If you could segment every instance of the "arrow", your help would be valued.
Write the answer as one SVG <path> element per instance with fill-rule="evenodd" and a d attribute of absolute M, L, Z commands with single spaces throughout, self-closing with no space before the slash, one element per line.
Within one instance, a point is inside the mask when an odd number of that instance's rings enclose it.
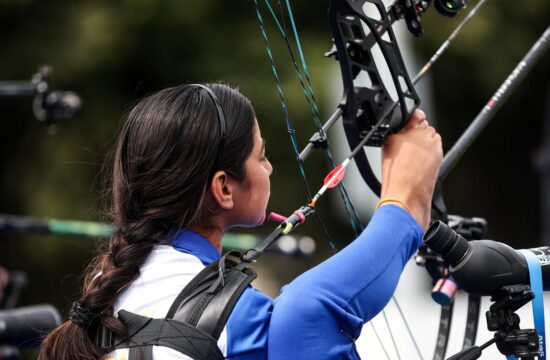
<path fill-rule="evenodd" d="M 318 199 L 324 194 L 327 189 L 331 189 L 337 186 L 342 180 L 345 174 L 345 170 L 351 159 L 348 156 L 342 163 L 331 170 L 325 178 L 323 185 L 321 188 L 313 198 L 309 205 L 310 207 L 314 207 Z"/>

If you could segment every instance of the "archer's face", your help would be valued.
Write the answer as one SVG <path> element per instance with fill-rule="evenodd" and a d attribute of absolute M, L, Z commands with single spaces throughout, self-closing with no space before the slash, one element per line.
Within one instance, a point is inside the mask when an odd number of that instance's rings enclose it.
<path fill-rule="evenodd" d="M 263 220 L 270 194 L 270 176 L 273 170 L 271 165 L 265 155 L 265 141 L 261 136 L 259 126 L 257 121 L 255 121 L 253 140 L 254 142 L 253 148 L 245 163 L 246 178 L 239 183 L 235 200 L 235 206 L 234 213 L 239 220 L 239 225 L 244 226 L 256 226 Z"/>

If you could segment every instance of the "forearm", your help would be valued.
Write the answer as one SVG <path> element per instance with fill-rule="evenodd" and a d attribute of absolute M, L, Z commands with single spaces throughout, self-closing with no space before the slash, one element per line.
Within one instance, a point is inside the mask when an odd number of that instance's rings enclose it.
<path fill-rule="evenodd" d="M 359 335 L 362 325 L 377 314 L 389 300 L 394 291 L 404 266 L 421 242 L 422 231 L 415 220 L 404 210 L 392 205 L 386 205 L 378 210 L 365 231 L 351 244 L 334 256 L 299 277 L 285 288 L 276 300 L 269 332 L 269 347 L 270 359 L 297 358 L 303 353 L 305 358 L 328 358 L 340 356 L 342 352 L 353 351 L 352 340 Z"/>

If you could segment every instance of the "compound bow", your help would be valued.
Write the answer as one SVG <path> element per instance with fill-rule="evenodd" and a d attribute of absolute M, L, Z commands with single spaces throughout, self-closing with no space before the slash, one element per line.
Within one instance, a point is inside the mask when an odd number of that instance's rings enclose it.
<path fill-rule="evenodd" d="M 318 130 L 311 138 L 307 146 L 300 153 L 294 129 L 290 120 L 281 84 L 257 0 L 253 0 L 282 105 L 284 115 L 303 179 L 307 189 L 309 205 L 303 208 L 302 215 L 317 214 L 310 210 L 327 188 L 338 185 L 353 228 L 356 233 L 363 227 L 344 186 L 340 181 L 343 175 L 343 169 L 354 159 L 362 177 L 375 194 L 379 195 L 381 186 L 363 150 L 363 146 L 381 146 L 390 134 L 404 127 L 411 111 L 421 103 L 414 86 L 446 49 L 461 29 L 476 13 L 485 0 L 480 0 L 420 72 L 411 80 L 406 69 L 392 26 L 396 20 L 404 19 L 410 32 L 417 37 L 423 34 L 420 17 L 431 5 L 432 0 L 398 0 L 387 9 L 381 0 L 331 0 L 328 12 L 328 20 L 333 37 L 334 46 L 326 55 L 339 61 L 343 83 L 343 95 L 337 109 L 325 124 L 321 124 L 314 93 L 289 1 L 286 0 L 286 16 L 282 3 L 278 1 L 280 14 L 276 14 L 268 0 L 264 2 L 286 44 L 302 89 Z M 460 156 L 484 127 L 503 99 L 526 72 L 527 67 L 534 63 L 547 46 L 548 29 L 526 57 L 514 71 L 457 143 L 445 157 L 440 179 L 444 178 Z M 325 185 L 313 198 L 307 184 L 303 163 L 314 148 L 323 148 L 330 160 L 333 170 L 325 180 Z M 352 152 L 341 165 L 335 166 L 330 153 L 326 132 L 340 117 Z M 453 300 L 451 296 L 445 299 L 446 305 L 442 306 L 434 359 L 443 359 L 448 345 L 453 308 Z M 445 262 L 423 247 L 416 257 L 417 263 L 425 266 L 440 290 L 448 279 Z M 466 326 L 463 347 L 469 347 L 475 343 L 481 298 L 469 295 Z M 451 222 L 455 229 L 463 230 L 470 240 L 482 237 L 485 223 L 453 217 Z M 435 6 L 440 13 L 452 17 L 466 5 L 465 0 L 435 0 Z M 441 195 L 437 193 L 434 197 L 434 216 L 445 221 L 449 220 Z M 289 17 L 302 68 L 300 70 L 290 42 L 284 16 Z M 379 67 L 378 54 L 382 57 L 392 80 L 388 83 L 384 82 Z M 420 358 L 423 358 L 397 300 L 393 298 L 414 343 Z M 304 220 L 295 218 L 292 226 L 286 229 L 280 228 L 279 232 L 289 231 Z M 330 244 L 335 247 L 327 234 Z"/>

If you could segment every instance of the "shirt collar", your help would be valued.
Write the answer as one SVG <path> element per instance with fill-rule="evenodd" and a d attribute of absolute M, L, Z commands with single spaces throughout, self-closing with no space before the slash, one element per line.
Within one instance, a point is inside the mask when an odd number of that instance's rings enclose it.
<path fill-rule="evenodd" d="M 187 229 L 181 229 L 176 233 L 176 237 L 171 242 L 172 247 L 176 250 L 185 253 L 190 254 L 196 257 L 205 265 L 207 265 L 219 259 L 221 255 L 213 244 L 208 240 L 194 231 Z"/>

